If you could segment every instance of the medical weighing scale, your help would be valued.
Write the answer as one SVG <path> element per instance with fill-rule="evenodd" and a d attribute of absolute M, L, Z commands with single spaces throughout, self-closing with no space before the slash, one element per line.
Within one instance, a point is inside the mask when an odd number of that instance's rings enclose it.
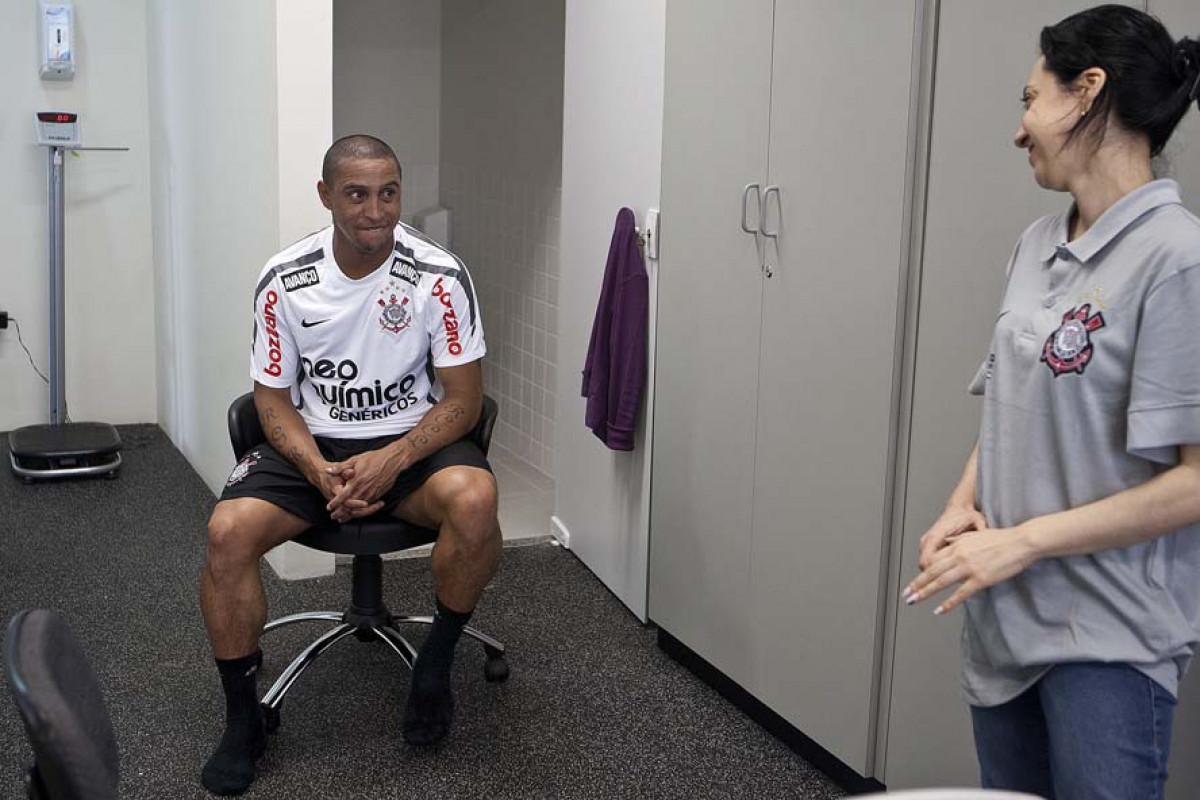
<path fill-rule="evenodd" d="M 121 147 L 82 147 L 78 114 L 66 112 L 36 112 L 38 144 L 48 149 L 50 322 L 49 351 L 49 424 L 22 427 L 9 433 L 11 468 L 27 482 L 42 479 L 100 475 L 114 477 L 121 464 L 121 439 L 116 429 L 106 423 L 69 421 L 65 393 L 64 218 L 64 156 L 67 151 L 90 150 L 126 151 Z"/>

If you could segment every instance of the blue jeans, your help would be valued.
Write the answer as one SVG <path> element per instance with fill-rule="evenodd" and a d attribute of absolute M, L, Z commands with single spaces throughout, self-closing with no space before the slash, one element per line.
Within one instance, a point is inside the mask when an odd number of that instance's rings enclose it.
<path fill-rule="evenodd" d="M 1054 800 L 1157 800 L 1163 799 L 1175 699 L 1164 688 L 1140 672 L 1124 664 L 1078 663 L 1057 665 L 1020 696 L 998 707 L 971 707 L 973 725 L 983 787 L 1025 792 Z"/>

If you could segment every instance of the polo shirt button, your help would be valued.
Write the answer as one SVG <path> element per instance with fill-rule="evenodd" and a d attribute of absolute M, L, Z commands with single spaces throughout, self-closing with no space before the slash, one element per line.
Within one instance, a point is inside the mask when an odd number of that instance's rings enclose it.
<path fill-rule="evenodd" d="M 1055 304 L 1057 298 L 1053 295 L 1048 295 L 1043 299 L 1043 304 L 1046 309 L 1052 308 Z"/>

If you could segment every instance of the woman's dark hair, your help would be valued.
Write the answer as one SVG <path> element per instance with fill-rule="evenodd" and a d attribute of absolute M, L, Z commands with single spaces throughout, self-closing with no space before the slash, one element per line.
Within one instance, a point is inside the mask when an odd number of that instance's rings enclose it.
<path fill-rule="evenodd" d="M 1197 101 L 1197 91 L 1200 87 L 1200 41 L 1188 38 L 1175 42 L 1159 20 L 1145 12 L 1122 5 L 1102 5 L 1070 16 L 1041 31 L 1040 46 L 1047 71 L 1053 74 L 1061 85 L 1069 86 L 1088 68 L 1101 68 L 1108 78 L 1087 114 L 1070 131 L 1068 142 L 1086 134 L 1091 136 L 1096 147 L 1102 142 L 1107 120 L 1112 116 L 1125 130 L 1147 136 L 1153 157 L 1160 153 L 1191 104 Z"/>

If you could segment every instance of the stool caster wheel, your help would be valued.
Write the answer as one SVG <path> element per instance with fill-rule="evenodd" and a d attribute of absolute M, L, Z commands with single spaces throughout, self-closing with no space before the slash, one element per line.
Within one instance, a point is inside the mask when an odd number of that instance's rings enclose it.
<path fill-rule="evenodd" d="M 275 734 L 280 726 L 280 713 L 278 708 L 274 708 L 264 705 L 261 706 L 263 711 L 265 720 L 265 729 L 268 734 Z"/>
<path fill-rule="evenodd" d="M 507 680 L 510 673 L 508 663 L 501 654 L 500 656 L 489 657 L 485 664 L 485 678 L 488 683 L 499 683 Z"/>
<path fill-rule="evenodd" d="M 108 480 L 115 480 L 119 478 L 119 470 L 114 470 L 109 472 L 105 473 L 104 477 Z"/>

